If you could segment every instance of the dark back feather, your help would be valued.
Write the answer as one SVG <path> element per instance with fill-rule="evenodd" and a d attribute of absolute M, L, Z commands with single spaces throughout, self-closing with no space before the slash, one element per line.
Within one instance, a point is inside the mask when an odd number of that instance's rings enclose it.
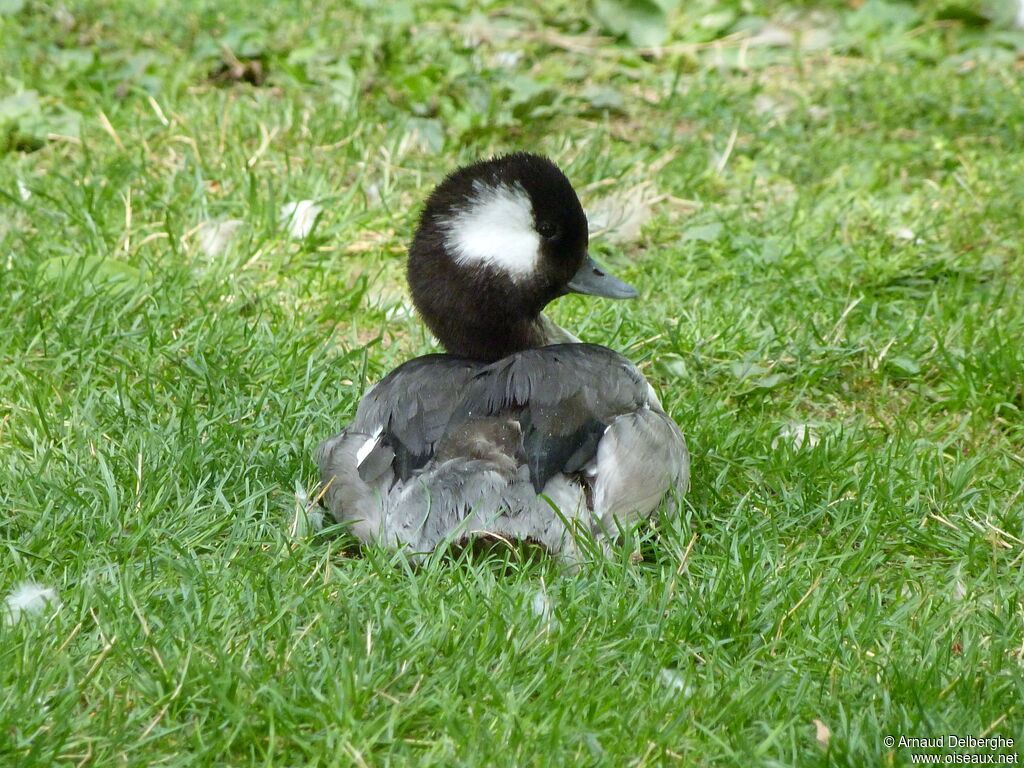
<path fill-rule="evenodd" d="M 578 472 L 594 455 L 603 432 L 616 416 L 637 410 L 647 402 L 647 383 L 627 358 L 607 348 L 590 344 L 561 344 L 521 351 L 488 366 L 470 379 L 447 427 L 449 432 L 470 420 L 484 416 L 508 416 L 518 419 L 523 433 L 523 446 L 533 486 L 538 493 L 555 474 Z"/>
<path fill-rule="evenodd" d="M 443 442 L 445 456 L 471 456 L 475 448 L 461 442 L 479 438 L 478 432 L 493 427 L 467 430 L 466 425 L 498 419 L 519 424 L 523 442 L 507 452 L 510 458 L 527 463 L 533 488 L 539 493 L 556 474 L 578 472 L 593 458 L 605 429 L 617 416 L 638 410 L 647 402 L 647 382 L 631 362 L 617 352 L 598 345 L 575 343 L 527 349 L 490 364 L 447 355 L 429 355 L 411 360 L 394 370 L 363 398 L 351 429 L 369 434 L 383 426 L 383 444 L 394 452 L 393 466 L 396 477 L 404 481 L 429 463 Z"/>

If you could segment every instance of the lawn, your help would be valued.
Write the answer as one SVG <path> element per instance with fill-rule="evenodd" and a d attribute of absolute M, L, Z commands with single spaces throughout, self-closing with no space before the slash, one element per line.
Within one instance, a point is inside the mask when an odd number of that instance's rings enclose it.
<path fill-rule="evenodd" d="M 0 744 L 2 766 L 861 766 L 910 765 L 917 755 L 1016 757 L 1024 738 L 1024 33 L 1015 27 L 1013 2 L 684 3 L 614 0 L 582 4 L 205 2 L 0 0 L 0 601 Z M 547 153 L 567 171 L 591 214 L 593 254 L 641 291 L 633 303 L 567 296 L 551 307 L 556 320 L 586 340 L 615 348 L 640 364 L 690 441 L 693 490 L 624 540 L 615 557 L 565 575 L 554 561 L 517 550 L 436 557 L 416 570 L 388 551 L 358 548 L 338 525 L 316 531 L 314 446 L 349 420 L 364 389 L 400 362 L 435 348 L 407 302 L 402 257 L 424 195 L 457 164 L 517 148 Z M 950 748 L 948 736 L 1014 739 L 1014 747 Z M 29 582 L 53 591 L 32 611 L 12 599 Z M 947 740 L 941 749 L 900 746 L 899 737 Z"/>

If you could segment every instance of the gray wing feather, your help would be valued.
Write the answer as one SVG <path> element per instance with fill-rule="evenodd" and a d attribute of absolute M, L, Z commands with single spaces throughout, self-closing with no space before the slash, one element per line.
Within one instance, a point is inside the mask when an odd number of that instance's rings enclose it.
<path fill-rule="evenodd" d="M 358 406 L 356 415 L 349 429 L 371 435 L 379 429 L 383 431 L 382 446 L 386 446 L 394 452 L 395 472 L 402 481 L 430 461 L 458 403 L 457 393 L 464 389 L 468 380 L 487 365 L 482 363 L 446 355 L 428 355 L 408 361 L 391 372 L 367 393 Z"/>
<path fill-rule="evenodd" d="M 675 422 L 658 407 L 642 409 L 617 418 L 603 435 L 594 460 L 588 469 L 594 480 L 594 511 L 608 535 L 614 535 L 617 526 L 628 528 L 636 521 L 650 514 L 671 489 L 682 495 L 689 487 L 689 453 L 684 437 Z"/>
<path fill-rule="evenodd" d="M 373 541 L 382 525 L 382 509 L 378 501 L 380 488 L 391 484 L 391 471 L 383 473 L 372 483 L 366 481 L 360 476 L 357 455 L 360 449 L 372 436 L 349 429 L 324 441 L 317 447 L 317 457 L 322 485 L 326 487 L 323 498 L 323 503 L 338 522 L 350 523 L 352 533 L 365 542 Z"/>
<path fill-rule="evenodd" d="M 565 525 L 565 520 L 589 516 L 581 487 L 563 478 L 554 479 L 545 490 L 562 514 L 555 515 L 547 500 L 537 495 L 524 471 L 512 476 L 498 471 L 487 461 L 456 459 L 441 464 L 432 471 L 414 478 L 393 504 L 388 527 L 389 535 L 415 553 L 430 552 L 445 543 L 465 543 L 477 536 L 492 535 L 520 541 L 530 540 L 571 561 L 578 559 L 572 530 Z"/>

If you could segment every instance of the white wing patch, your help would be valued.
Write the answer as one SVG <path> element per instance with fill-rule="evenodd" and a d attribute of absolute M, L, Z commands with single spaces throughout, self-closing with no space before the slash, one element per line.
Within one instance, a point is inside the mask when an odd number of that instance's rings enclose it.
<path fill-rule="evenodd" d="M 361 466 L 364 461 L 378 444 L 384 428 L 378 427 L 374 434 L 363 443 L 356 452 L 356 464 L 357 468 Z"/>
<path fill-rule="evenodd" d="M 532 205 L 528 194 L 520 184 L 493 186 L 474 182 L 474 195 L 463 210 L 459 212 L 447 223 L 445 241 L 446 246 L 457 262 L 466 265 L 494 267 L 514 277 L 527 277 L 535 271 L 539 259 L 540 237 L 534 227 Z"/>

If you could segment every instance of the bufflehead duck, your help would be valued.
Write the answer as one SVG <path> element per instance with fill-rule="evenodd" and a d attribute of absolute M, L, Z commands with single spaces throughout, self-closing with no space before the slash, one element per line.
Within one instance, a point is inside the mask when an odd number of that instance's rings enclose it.
<path fill-rule="evenodd" d="M 540 310 L 560 295 L 579 293 L 618 299 L 636 297 L 636 290 L 597 265 L 588 254 L 588 224 L 577 195 L 563 173 L 551 161 L 533 154 L 517 153 L 469 165 L 450 174 L 428 198 L 410 249 L 407 275 L 416 309 L 448 353 L 418 356 L 395 369 L 365 394 L 349 427 L 320 444 L 317 452 L 325 506 L 361 540 L 404 549 L 414 556 L 485 534 L 537 543 L 570 563 L 581 560 L 577 530 L 583 530 L 606 551 L 609 541 L 655 510 L 669 491 L 684 492 L 689 484 L 689 457 L 684 437 L 638 369 L 622 355 L 602 346 L 584 343 L 546 318 Z"/>

